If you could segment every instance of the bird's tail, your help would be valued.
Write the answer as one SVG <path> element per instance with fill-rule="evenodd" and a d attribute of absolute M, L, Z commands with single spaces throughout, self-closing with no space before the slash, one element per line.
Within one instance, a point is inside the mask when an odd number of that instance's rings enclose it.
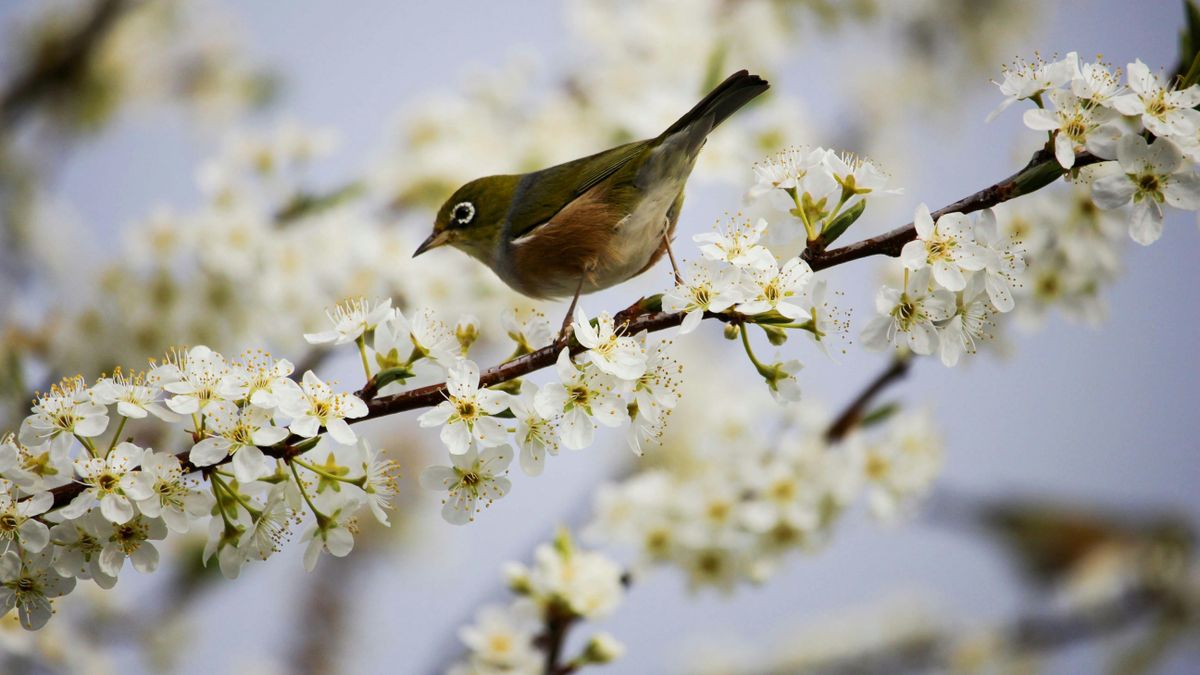
<path fill-rule="evenodd" d="M 698 103 L 664 132 L 665 137 L 692 127 L 698 122 L 703 122 L 698 130 L 705 136 L 714 128 L 754 98 L 766 91 L 769 87 L 768 82 L 758 76 L 749 74 L 745 69 L 731 75 L 711 91 Z"/>

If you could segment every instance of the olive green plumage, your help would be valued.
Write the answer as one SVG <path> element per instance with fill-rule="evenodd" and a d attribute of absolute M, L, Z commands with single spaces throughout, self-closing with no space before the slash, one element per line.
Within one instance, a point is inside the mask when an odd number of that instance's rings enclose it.
<path fill-rule="evenodd" d="M 684 186 L 707 135 L 725 119 L 768 88 L 767 82 L 742 70 L 726 79 L 676 122 L 656 138 L 628 143 L 582 158 L 527 174 L 490 176 L 471 181 L 457 190 L 439 210 L 432 233 L 414 255 L 448 243 L 483 262 L 511 287 L 531 297 L 565 297 L 577 292 L 590 292 L 615 285 L 650 268 L 665 253 L 681 208 Z"/>

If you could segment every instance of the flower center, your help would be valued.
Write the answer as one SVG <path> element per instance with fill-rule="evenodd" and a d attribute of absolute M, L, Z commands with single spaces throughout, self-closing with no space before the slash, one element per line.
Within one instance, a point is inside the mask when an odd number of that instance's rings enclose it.
<path fill-rule="evenodd" d="M 461 479 L 462 484 L 469 487 L 477 486 L 481 481 L 480 475 L 473 471 L 463 472 Z"/>
<path fill-rule="evenodd" d="M 116 488 L 120 480 L 115 476 L 109 473 L 102 473 L 97 480 L 97 485 L 102 491 L 111 492 Z"/>
<path fill-rule="evenodd" d="M 475 418 L 478 414 L 478 409 L 474 401 L 465 399 L 460 399 L 455 402 L 456 411 L 459 417 L 465 420 L 470 420 Z"/>
<path fill-rule="evenodd" d="M 1157 118 L 1162 119 L 1170 109 L 1165 100 L 1165 91 L 1159 91 L 1153 98 L 1145 103 L 1145 107 L 1146 113 Z"/>
<path fill-rule="evenodd" d="M 0 517 L 0 532 L 12 532 L 16 530 L 18 526 L 18 522 L 16 516 L 12 514 L 5 514 Z"/>

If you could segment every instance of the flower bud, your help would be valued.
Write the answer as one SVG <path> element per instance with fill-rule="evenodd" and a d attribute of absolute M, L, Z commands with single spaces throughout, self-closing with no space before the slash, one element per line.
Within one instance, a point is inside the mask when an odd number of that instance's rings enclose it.
<path fill-rule="evenodd" d="M 734 340 L 738 339 L 740 331 L 739 327 L 734 324 L 728 323 L 725 324 L 723 333 L 725 338 L 729 340 Z"/>
<path fill-rule="evenodd" d="M 770 343 L 774 346 L 780 346 L 787 342 L 788 336 L 786 330 L 778 327 L 767 324 L 760 324 L 760 326 L 765 332 Z"/>
<path fill-rule="evenodd" d="M 455 327 L 455 335 L 458 342 L 462 353 L 465 356 L 470 348 L 477 339 L 479 332 L 479 319 L 473 315 L 468 314 L 461 317 Z"/>
<path fill-rule="evenodd" d="M 609 663 L 622 657 L 625 652 L 625 647 L 610 634 L 606 632 L 602 632 L 593 636 L 588 642 L 579 660 L 584 663 L 601 664 Z"/>

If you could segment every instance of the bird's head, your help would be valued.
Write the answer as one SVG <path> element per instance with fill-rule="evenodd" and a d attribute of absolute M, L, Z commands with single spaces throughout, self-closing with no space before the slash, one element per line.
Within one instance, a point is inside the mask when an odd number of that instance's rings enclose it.
<path fill-rule="evenodd" d="M 434 248 L 448 244 L 490 265 L 499 251 L 503 221 L 508 213 L 515 189 L 521 177 L 503 175 L 480 178 L 463 185 L 442 205 L 437 214 L 432 233 L 414 252 L 414 257 Z"/>

